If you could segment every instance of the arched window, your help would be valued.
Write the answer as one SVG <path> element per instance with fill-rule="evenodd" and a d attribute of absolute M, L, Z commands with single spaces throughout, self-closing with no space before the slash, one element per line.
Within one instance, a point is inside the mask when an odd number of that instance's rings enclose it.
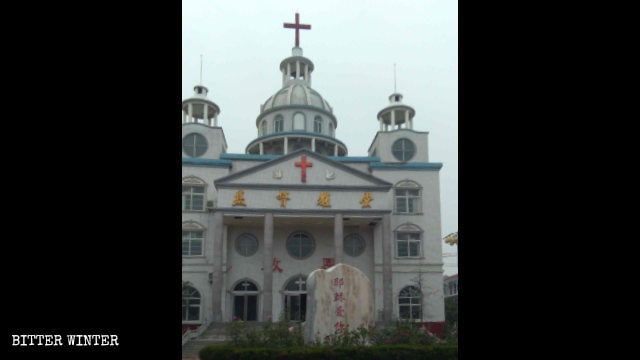
<path fill-rule="evenodd" d="M 246 279 L 237 283 L 232 292 L 234 300 L 234 318 L 246 321 L 256 321 L 258 312 L 258 299 L 259 291 L 257 285 L 251 280 Z"/>
<path fill-rule="evenodd" d="M 266 120 L 262 120 L 261 125 L 261 132 L 260 136 L 264 136 L 267 135 L 267 122 Z"/>
<path fill-rule="evenodd" d="M 307 292 L 306 285 L 306 276 L 301 274 L 300 274 L 288 280 L 283 291 L 285 298 L 284 304 L 285 306 L 285 314 L 289 320 L 300 321 L 305 321 L 306 309 L 306 296 Z"/>
<path fill-rule="evenodd" d="M 204 232 L 205 228 L 201 225 L 195 222 L 191 221 L 183 223 L 182 228 L 182 256 L 202 256 L 203 254 Z"/>
<path fill-rule="evenodd" d="M 417 287 L 413 286 L 407 286 L 402 289 L 399 294 L 398 300 L 399 310 L 399 318 L 409 320 L 422 320 L 422 293 Z"/>
<path fill-rule="evenodd" d="M 329 125 L 329 135 L 333 137 L 335 136 L 334 131 L 334 126 L 333 122 L 330 122 Z"/>
<path fill-rule="evenodd" d="M 421 189 L 420 185 L 412 181 L 407 180 L 396 184 L 394 191 L 395 201 L 395 212 L 402 214 L 421 214 L 422 209 L 421 206 L 422 201 L 421 194 Z"/>
<path fill-rule="evenodd" d="M 294 114 L 293 119 L 293 129 L 294 131 L 299 130 L 305 130 L 305 117 L 303 113 L 298 112 Z"/>
<path fill-rule="evenodd" d="M 205 203 L 205 195 L 206 183 L 201 179 L 196 177 L 190 176 L 182 179 L 182 211 L 203 211 Z"/>
<path fill-rule="evenodd" d="M 190 133 L 183 138 L 183 149 L 184 153 L 191 157 L 197 157 L 201 156 L 207 151 L 208 145 L 206 138 L 202 135 L 197 133 Z"/>
<path fill-rule="evenodd" d="M 422 229 L 412 224 L 403 224 L 394 230 L 396 246 L 396 257 L 401 258 L 416 258 L 421 256 Z"/>
<path fill-rule="evenodd" d="M 316 116 L 314 119 L 314 132 L 318 133 L 322 133 L 322 125 L 323 121 L 321 117 L 320 116 Z"/>
<path fill-rule="evenodd" d="M 282 115 L 278 115 L 275 117 L 274 124 L 274 132 L 283 132 L 284 130 L 284 123 Z"/>
<path fill-rule="evenodd" d="M 305 259 L 312 255 L 315 248 L 315 244 L 314 240 L 309 233 L 301 231 L 297 231 L 291 234 L 290 234 L 286 242 L 287 251 L 289 255 L 296 259 L 301 260 Z"/>
<path fill-rule="evenodd" d="M 196 289 L 191 286 L 185 286 L 182 290 L 182 321 L 200 321 L 200 315 L 201 295 Z"/>

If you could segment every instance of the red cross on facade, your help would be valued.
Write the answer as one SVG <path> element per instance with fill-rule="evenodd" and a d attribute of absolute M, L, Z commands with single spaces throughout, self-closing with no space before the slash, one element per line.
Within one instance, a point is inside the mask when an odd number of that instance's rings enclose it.
<path fill-rule="evenodd" d="M 300 24 L 299 19 L 299 13 L 295 13 L 295 23 L 284 23 L 284 28 L 291 28 L 295 29 L 295 47 L 299 47 L 299 30 L 302 29 L 311 29 L 311 25 L 305 24 Z"/>
<path fill-rule="evenodd" d="M 312 167 L 313 163 L 309 162 L 306 162 L 306 155 L 302 155 L 301 159 L 303 160 L 299 162 L 295 162 L 295 167 L 301 167 L 301 182 L 306 183 L 306 168 L 308 167 Z"/>

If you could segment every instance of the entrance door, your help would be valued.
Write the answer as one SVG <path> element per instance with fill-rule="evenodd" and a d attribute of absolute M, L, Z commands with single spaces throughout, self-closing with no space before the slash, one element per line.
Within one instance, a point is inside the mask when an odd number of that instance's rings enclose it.
<path fill-rule="evenodd" d="M 238 319 L 245 321 L 257 321 L 258 305 L 258 288 L 252 281 L 244 280 L 236 285 L 233 290 L 234 316 Z"/>
<path fill-rule="evenodd" d="M 297 321 L 305 321 L 306 309 L 306 276 L 298 275 L 297 276 L 289 280 L 285 286 L 285 292 L 284 290 L 285 297 L 284 302 L 285 308 L 285 312 L 290 320 Z"/>

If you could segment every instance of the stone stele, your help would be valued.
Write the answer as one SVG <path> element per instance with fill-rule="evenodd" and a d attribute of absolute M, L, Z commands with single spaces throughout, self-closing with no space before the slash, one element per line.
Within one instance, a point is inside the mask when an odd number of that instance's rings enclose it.
<path fill-rule="evenodd" d="M 304 326 L 304 334 L 305 344 L 317 341 L 322 342 L 326 336 L 332 335 L 341 330 L 354 330 L 362 326 L 366 327 L 374 325 L 373 310 L 373 296 L 370 281 L 364 273 L 352 266 L 340 263 L 326 270 L 320 269 L 311 272 L 307 280 L 307 297 L 306 320 Z"/>

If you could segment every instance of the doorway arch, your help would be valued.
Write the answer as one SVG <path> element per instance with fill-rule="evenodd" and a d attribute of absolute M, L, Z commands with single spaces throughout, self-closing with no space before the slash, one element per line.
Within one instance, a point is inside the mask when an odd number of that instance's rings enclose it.
<path fill-rule="evenodd" d="M 257 321 L 258 313 L 258 302 L 259 290 L 255 282 L 249 279 L 245 279 L 238 281 L 232 290 L 233 302 L 233 315 L 235 319 L 239 319 L 245 321 Z"/>
<path fill-rule="evenodd" d="M 283 292 L 284 296 L 284 310 L 286 318 L 293 321 L 305 321 L 307 293 L 306 283 L 307 275 L 298 274 L 288 280 L 285 284 Z"/>

